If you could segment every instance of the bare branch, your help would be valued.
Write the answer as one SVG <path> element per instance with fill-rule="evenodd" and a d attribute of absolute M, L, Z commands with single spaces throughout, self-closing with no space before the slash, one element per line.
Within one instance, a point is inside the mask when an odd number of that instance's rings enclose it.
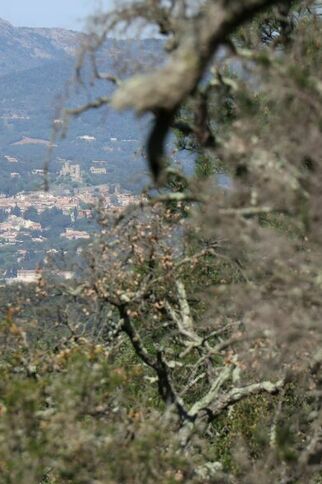
<path fill-rule="evenodd" d="M 213 400 L 217 398 L 220 390 L 223 385 L 231 378 L 234 367 L 230 365 L 230 366 L 225 367 L 218 377 L 213 383 L 209 391 L 203 398 L 198 401 L 191 407 L 189 412 L 191 416 L 197 416 L 200 411 L 209 407 Z"/>
<path fill-rule="evenodd" d="M 110 103 L 110 98 L 105 96 L 102 96 L 79 107 L 78 108 L 68 109 L 65 110 L 65 114 L 68 116 L 78 116 L 89 110 L 93 109 L 97 109 L 105 105 L 111 104 Z"/>
<path fill-rule="evenodd" d="M 184 285 L 181 281 L 176 281 L 176 287 L 177 287 L 180 310 L 180 314 L 178 316 L 173 308 L 168 302 L 166 305 L 170 315 L 177 325 L 180 334 L 190 341 L 183 341 L 189 348 L 199 346 L 202 342 L 202 338 L 199 337 L 194 330 L 193 325 L 193 321 Z"/>
<path fill-rule="evenodd" d="M 225 410 L 236 403 L 250 396 L 262 393 L 275 394 L 281 390 L 285 384 L 285 379 L 281 379 L 274 383 L 267 381 L 262 382 L 248 385 L 243 387 L 237 388 L 232 389 L 226 394 L 221 395 L 214 404 L 209 404 L 209 409 L 211 412 L 212 419 L 219 415 Z"/>
<path fill-rule="evenodd" d="M 164 359 L 162 351 L 158 350 L 156 357 L 154 359 L 145 347 L 139 334 L 132 323 L 128 315 L 126 307 L 123 305 L 119 307 L 120 314 L 123 320 L 123 331 L 127 334 L 138 357 L 156 373 L 158 380 L 159 393 L 164 402 L 169 406 L 175 406 L 179 416 L 183 420 L 189 420 L 190 417 L 187 411 L 184 407 L 182 400 L 175 390 L 169 374 L 169 369 L 165 359 Z"/>

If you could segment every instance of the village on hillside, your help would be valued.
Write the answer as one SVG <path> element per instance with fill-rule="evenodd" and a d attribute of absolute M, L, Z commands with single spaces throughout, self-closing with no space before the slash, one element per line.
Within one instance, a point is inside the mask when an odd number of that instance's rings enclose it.
<path fill-rule="evenodd" d="M 92 236 L 98 229 L 96 213 L 97 206 L 114 211 L 119 211 L 137 200 L 136 191 L 131 185 L 121 184 L 123 170 L 128 170 L 129 162 L 138 143 L 138 139 L 107 137 L 105 143 L 99 143 L 96 137 L 90 134 L 75 134 L 71 144 L 73 148 L 69 158 L 57 153 L 53 158 L 48 169 L 45 160 L 48 149 L 59 146 L 41 137 L 23 136 L 0 150 L 0 162 L 3 177 L 0 181 L 0 283 L 21 282 L 25 283 L 36 282 L 46 260 L 54 254 L 77 254 L 77 248 L 89 242 Z M 3 121 L 13 123 L 30 122 L 30 117 L 19 111 L 12 110 Z M 116 166 L 120 173 L 115 176 Z M 57 271 L 62 274 L 67 271 Z"/>
<path fill-rule="evenodd" d="M 15 282 L 36 282 L 39 277 L 39 265 L 48 255 L 61 250 L 67 252 L 71 245 L 88 241 L 95 230 L 96 224 L 94 213 L 98 202 L 103 208 L 118 211 L 136 201 L 137 197 L 130 193 L 121 189 L 120 185 L 98 185 L 100 186 L 84 187 L 77 190 L 66 190 L 62 193 L 53 193 L 49 191 L 20 192 L 13 196 L 0 195 L 0 246 L 2 254 L 0 280 L 10 283 Z"/>

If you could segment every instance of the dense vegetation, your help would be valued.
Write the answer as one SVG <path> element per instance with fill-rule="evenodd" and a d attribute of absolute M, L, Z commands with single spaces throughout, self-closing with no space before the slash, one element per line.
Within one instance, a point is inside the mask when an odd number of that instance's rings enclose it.
<path fill-rule="evenodd" d="M 82 253 L 76 279 L 63 286 L 45 274 L 35 287 L 6 287 L 1 291 L 2 305 L 0 380 L 0 469 L 3 483 L 133 483 L 172 482 L 284 483 L 321 482 L 321 233 L 321 203 L 322 155 L 321 18 L 317 2 L 253 0 L 243 2 L 206 0 L 198 2 L 145 0 L 124 5 L 110 14 L 92 18 L 92 34 L 84 47 L 79 66 L 79 76 L 88 56 L 93 62 L 95 78 L 103 77 L 114 86 L 109 98 L 99 98 L 65 113 L 72 117 L 107 103 L 119 109 L 131 108 L 140 113 L 153 113 L 153 125 L 147 137 L 147 155 L 153 182 L 140 202 L 116 216 L 101 209 L 99 237 Z M 100 72 L 99 50 L 107 35 L 127 24 L 131 31 L 143 22 L 150 30 L 152 22 L 167 38 L 168 61 L 155 72 L 130 74 L 127 81 Z M 166 154 L 166 138 L 174 132 L 178 150 L 190 150 L 195 159 L 195 174 L 187 179 L 174 162 L 177 153 Z M 218 188 L 214 175 L 219 171 L 229 174 L 229 188 Z"/>

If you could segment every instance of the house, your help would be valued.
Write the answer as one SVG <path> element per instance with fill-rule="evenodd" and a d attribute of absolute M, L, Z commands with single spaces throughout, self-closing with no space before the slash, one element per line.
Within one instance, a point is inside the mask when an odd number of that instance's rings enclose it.
<path fill-rule="evenodd" d="M 91 166 L 90 169 L 90 173 L 94 175 L 106 175 L 107 173 L 107 171 L 105 167 L 97 167 Z"/>
<path fill-rule="evenodd" d="M 61 234 L 61 237 L 64 237 L 69 240 L 85 239 L 89 239 L 90 237 L 90 235 L 85 231 L 80 231 L 67 228 L 65 231 L 65 233 Z"/>
<path fill-rule="evenodd" d="M 5 155 L 4 158 L 10 163 L 17 163 L 18 161 L 18 159 L 12 156 Z"/>
<path fill-rule="evenodd" d="M 84 135 L 83 136 L 79 136 L 76 138 L 83 141 L 90 142 L 88 143 L 96 141 L 96 138 L 94 136 Z"/>
<path fill-rule="evenodd" d="M 14 280 L 14 282 L 33 283 L 37 282 L 40 278 L 42 273 L 38 270 L 18 270 L 17 272 L 17 276 Z"/>
<path fill-rule="evenodd" d="M 45 173 L 44 169 L 34 169 L 33 171 L 32 169 L 32 174 L 34 175 L 38 175 L 43 176 Z"/>

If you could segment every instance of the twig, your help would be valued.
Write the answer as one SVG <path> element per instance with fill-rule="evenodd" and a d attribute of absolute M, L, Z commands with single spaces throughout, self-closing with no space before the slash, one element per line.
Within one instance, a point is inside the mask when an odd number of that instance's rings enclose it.
<path fill-rule="evenodd" d="M 97 109 L 101 107 L 110 103 L 110 98 L 105 96 L 103 96 L 96 99 L 76 108 L 66 109 L 64 113 L 68 116 L 78 116 L 90 110 L 91 109 Z"/>

